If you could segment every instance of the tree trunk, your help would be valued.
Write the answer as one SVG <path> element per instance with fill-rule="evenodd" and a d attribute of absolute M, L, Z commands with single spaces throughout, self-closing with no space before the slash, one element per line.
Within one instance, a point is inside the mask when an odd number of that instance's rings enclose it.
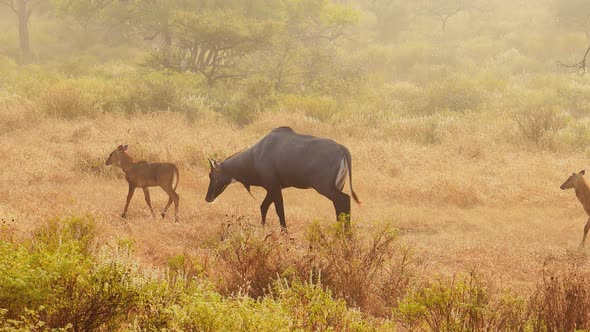
<path fill-rule="evenodd" d="M 30 60 L 30 46 L 29 23 L 29 18 L 30 16 L 27 9 L 27 4 L 26 0 L 18 0 L 17 11 L 18 18 L 19 24 L 19 44 L 21 55 L 21 63 L 28 63 Z"/>

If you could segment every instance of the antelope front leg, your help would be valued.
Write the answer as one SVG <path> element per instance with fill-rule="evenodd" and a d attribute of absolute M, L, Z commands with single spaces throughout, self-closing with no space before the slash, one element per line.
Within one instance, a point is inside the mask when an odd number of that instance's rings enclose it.
<path fill-rule="evenodd" d="M 152 207 L 151 202 L 149 190 L 146 186 L 146 188 L 143 188 L 145 199 L 146 202 L 148 206 L 153 217 L 155 218 L 156 216 Z"/>
<path fill-rule="evenodd" d="M 583 239 L 581 245 L 583 247 L 584 247 L 587 234 L 590 229 L 590 218 L 589 218 L 584 228 L 584 232 Z"/>
<path fill-rule="evenodd" d="M 122 218 L 126 218 L 129 204 L 133 196 L 136 186 L 130 183 L 129 184 L 129 189 L 126 201 L 126 203 L 123 214 L 121 216 Z"/>

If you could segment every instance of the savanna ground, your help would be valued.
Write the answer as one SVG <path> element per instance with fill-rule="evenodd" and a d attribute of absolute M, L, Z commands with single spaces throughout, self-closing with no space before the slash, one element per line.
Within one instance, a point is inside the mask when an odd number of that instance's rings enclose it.
<path fill-rule="evenodd" d="M 294 1 L 129 2 L 57 1 L 31 2 L 31 52 L 18 45 L 17 18 L 0 3 L 0 331 L 56 330 L 321 331 L 569 331 L 590 329 L 590 272 L 588 249 L 579 247 L 586 216 L 573 192 L 558 189 L 570 174 L 588 166 L 590 131 L 590 82 L 561 64 L 578 62 L 587 43 L 586 4 L 571 0 L 538 2 L 388 1 Z M 301 133 L 330 138 L 348 147 L 352 154 L 353 185 L 363 204 L 352 204 L 352 233 L 346 234 L 335 221 L 332 203 L 311 190 L 284 189 L 288 235 L 282 235 L 273 206 L 264 228 L 259 223 L 264 190 L 252 187 L 252 198 L 240 184 L 231 185 L 213 204 L 205 204 L 210 157 L 220 160 L 250 146 L 274 127 L 286 125 Z M 175 162 L 180 168 L 180 221 L 151 217 L 140 189 L 134 195 L 127 220 L 120 217 L 128 188 L 121 169 L 103 164 L 114 147 L 127 143 L 133 157 L 153 162 Z M 207 52 L 242 45 L 222 55 L 222 65 L 200 60 L 191 51 Z M 168 198 L 160 188 L 150 189 L 154 210 L 161 210 Z"/>
<path fill-rule="evenodd" d="M 422 136 L 420 121 L 392 121 L 383 126 L 365 124 L 356 119 L 333 125 L 323 124 L 299 113 L 274 114 L 241 128 L 229 125 L 221 118 L 207 117 L 188 123 L 184 117 L 173 113 L 162 112 L 130 117 L 107 115 L 93 119 L 69 121 L 35 116 L 34 122 L 19 120 L 4 132 L 0 153 L 4 162 L 1 192 L 3 217 L 15 236 L 29 232 L 39 222 L 53 217 L 90 214 L 95 217 L 106 240 L 132 239 L 139 259 L 152 266 L 163 266 L 168 258 L 178 253 L 199 254 L 203 243 L 216 240 L 220 228 L 240 217 L 250 224 L 259 225 L 259 206 L 264 196 L 264 189 L 254 188 L 252 199 L 240 184 L 233 185 L 213 204 L 205 204 L 204 197 L 209 182 L 207 157 L 222 158 L 250 146 L 271 129 L 287 123 L 299 132 L 335 139 L 353 152 L 353 185 L 363 201 L 361 206 L 353 205 L 353 221 L 363 231 L 389 225 L 399 230 L 399 239 L 412 248 L 423 278 L 474 270 L 491 275 L 507 284 L 529 285 L 537 280 L 538 272 L 548 260 L 566 261 L 585 257 L 586 251 L 578 249 L 586 218 L 573 191 L 559 191 L 559 186 L 571 172 L 585 167 L 585 153 L 559 154 L 547 151 L 517 149 L 503 134 L 501 119 L 488 119 L 487 125 L 480 125 L 482 115 L 476 114 L 446 119 L 443 127 L 432 129 L 440 138 L 436 144 L 422 144 L 403 138 L 398 131 L 407 130 L 403 135 Z M 128 190 L 121 169 L 103 165 L 109 153 L 120 143 L 129 143 L 132 155 L 152 161 L 170 161 L 179 164 L 181 177 L 178 191 L 181 196 L 180 222 L 176 224 L 170 219 L 152 219 L 139 189 L 132 202 L 128 221 L 120 217 Z M 311 190 L 286 189 L 285 196 L 289 236 L 294 238 L 295 248 L 306 249 L 305 231 L 317 219 L 323 224 L 334 224 L 332 203 Z M 151 190 L 153 205 L 160 211 L 168 200 L 166 194 L 158 187 Z M 279 232 L 278 219 L 271 208 L 265 232 Z"/>

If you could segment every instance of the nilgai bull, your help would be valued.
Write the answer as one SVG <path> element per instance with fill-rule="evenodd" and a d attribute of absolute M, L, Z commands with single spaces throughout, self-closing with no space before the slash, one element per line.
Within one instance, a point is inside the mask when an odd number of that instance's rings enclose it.
<path fill-rule="evenodd" d="M 175 192 L 179 181 L 179 172 L 177 166 L 171 163 L 148 163 L 144 161 L 135 161 L 133 157 L 127 152 L 128 145 L 121 145 L 112 151 L 107 160 L 106 165 L 114 164 L 119 167 L 124 171 L 126 179 L 129 185 L 129 189 L 125 207 L 121 218 L 126 218 L 129 205 L 136 188 L 143 188 L 145 200 L 151 212 L 152 216 L 155 216 L 151 203 L 148 187 L 160 186 L 169 196 L 169 200 L 161 215 L 164 218 L 170 205 L 174 202 L 175 208 L 174 220 L 178 222 L 178 215 L 179 195 Z"/>
<path fill-rule="evenodd" d="M 575 190 L 576 196 L 582 205 L 584 210 L 589 217 L 590 215 L 590 187 L 584 177 L 585 173 L 585 170 L 583 170 L 578 173 L 573 173 L 568 178 L 560 187 L 560 189 L 564 190 L 573 188 Z M 584 247 L 587 234 L 590 229 L 590 217 L 585 224 L 584 231 L 581 246 Z"/>
<path fill-rule="evenodd" d="M 259 186 L 265 188 L 267 193 L 260 207 L 263 226 L 265 224 L 267 212 L 272 202 L 279 218 L 282 229 L 286 230 L 286 226 L 282 193 L 281 189 L 292 187 L 303 189 L 313 188 L 319 193 L 332 201 L 335 208 L 337 220 L 344 217 L 348 223 L 351 209 L 350 197 L 342 191 L 348 175 L 351 193 L 355 201 L 360 204 L 359 200 L 352 187 L 351 154 L 347 148 L 329 139 L 299 134 L 289 127 L 280 127 L 271 131 L 253 146 L 247 150 L 237 153 L 220 163 L 209 158 L 210 168 L 209 177 L 210 181 L 206 197 L 206 202 L 213 202 L 225 189 L 231 182 L 241 182 L 250 193 L 250 186 Z"/>

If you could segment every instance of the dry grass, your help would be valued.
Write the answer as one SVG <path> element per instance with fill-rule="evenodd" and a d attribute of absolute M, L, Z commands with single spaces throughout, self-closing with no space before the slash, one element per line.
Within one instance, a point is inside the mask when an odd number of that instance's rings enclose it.
<path fill-rule="evenodd" d="M 360 116 L 332 125 L 318 122 L 303 115 L 281 113 L 262 118 L 243 128 L 238 129 L 213 116 L 189 122 L 181 115 L 164 112 L 132 116 L 101 115 L 93 119 L 70 121 L 37 116 L 34 121 L 23 121 L 31 110 L 13 108 L 0 111 L 0 123 L 11 118 L 11 129 L 1 132 L 0 213 L 4 233 L 14 237 L 28 237 L 38 222 L 49 217 L 89 213 L 96 216 L 104 241 L 132 240 L 135 253 L 144 264 L 165 266 L 170 258 L 182 253 L 201 258 L 200 264 L 207 264 L 210 243 L 218 241 L 220 227 L 229 220 L 227 215 L 240 216 L 257 224 L 263 190 L 253 189 L 254 200 L 238 185 L 229 187 L 215 205 L 205 205 L 204 198 L 208 182 L 206 156 L 224 157 L 249 146 L 273 127 L 290 124 L 296 131 L 332 138 L 347 146 L 353 154 L 353 185 L 365 204 L 361 207 L 353 205 L 353 220 L 368 232 L 385 222 L 399 229 L 402 242 L 412 247 L 419 271 L 418 276 L 425 278 L 476 269 L 483 274 L 495 275 L 502 283 L 518 287 L 534 285 L 547 256 L 559 261 L 574 259 L 581 237 L 585 216 L 573 193 L 559 190 L 559 186 L 569 173 L 585 167 L 585 156 L 520 149 L 511 124 L 500 118 L 480 119 L 474 115 L 438 119 L 436 141 L 416 139 L 431 130 L 429 121 L 390 118 L 376 125 Z M 127 221 L 120 219 L 127 188 L 120 170 L 107 168 L 103 164 L 111 150 L 120 143 L 129 143 L 131 154 L 153 161 L 172 161 L 180 166 L 180 224 L 151 218 L 140 191 L 134 196 Z M 287 223 L 296 248 L 306 249 L 305 232 L 315 219 L 332 224 L 333 210 L 331 203 L 311 191 L 285 190 Z M 154 187 L 151 201 L 160 210 L 167 200 L 164 192 Z M 267 232 L 278 231 L 278 220 L 271 208 Z M 585 257 L 578 266 L 589 269 Z M 406 128 L 402 135 L 397 129 Z"/>

